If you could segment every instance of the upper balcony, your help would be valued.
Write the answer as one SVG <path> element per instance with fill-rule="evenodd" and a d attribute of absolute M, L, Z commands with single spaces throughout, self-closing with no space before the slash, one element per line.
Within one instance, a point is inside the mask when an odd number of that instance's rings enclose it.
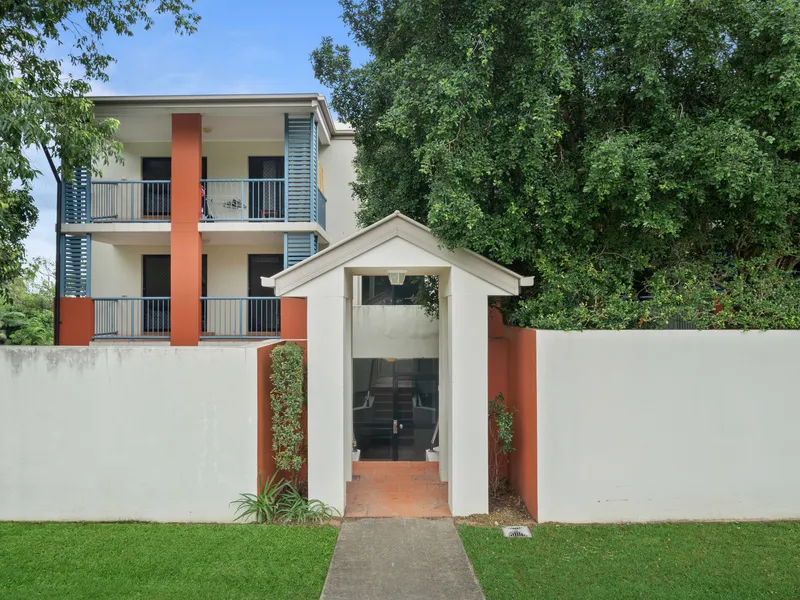
<path fill-rule="evenodd" d="M 99 177 L 90 178 L 86 171 L 81 171 L 73 182 L 64 186 L 62 205 L 62 232 L 70 234 L 92 234 L 95 240 L 113 243 L 110 233 L 119 238 L 131 232 L 166 234 L 170 229 L 173 198 L 172 179 L 172 114 L 199 113 L 202 117 L 202 175 L 197 184 L 197 207 L 201 233 L 253 231 L 289 232 L 315 232 L 324 246 L 328 241 L 326 233 L 327 201 L 324 194 L 324 163 L 328 160 L 339 170 L 343 161 L 330 150 L 335 137 L 349 137 L 353 132 L 336 128 L 322 97 L 315 95 L 275 96 L 96 98 L 97 118 L 116 118 L 120 123 L 117 137 L 123 144 L 122 161 L 104 166 Z M 342 179 L 337 172 L 333 180 Z"/>

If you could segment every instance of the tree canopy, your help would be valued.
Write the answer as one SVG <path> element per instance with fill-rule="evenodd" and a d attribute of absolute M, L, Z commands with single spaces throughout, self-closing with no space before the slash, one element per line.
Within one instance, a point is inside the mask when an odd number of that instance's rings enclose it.
<path fill-rule="evenodd" d="M 74 166 L 99 165 L 117 156 L 121 148 L 112 137 L 119 123 L 113 120 L 95 120 L 91 102 L 85 96 L 91 91 L 91 81 L 108 81 L 107 69 L 114 60 L 103 48 L 102 39 L 108 33 L 131 36 L 137 27 L 150 29 L 158 15 L 171 15 L 177 33 L 191 34 L 200 18 L 191 8 L 193 0 L 0 0 L 0 286 L 22 274 L 24 259 L 23 242 L 36 222 L 38 214 L 31 193 L 31 183 L 38 173 L 25 153 L 27 148 L 44 148 L 59 160 L 62 173 L 70 179 Z"/>
<path fill-rule="evenodd" d="M 54 323 L 53 302 L 55 283 L 54 264 L 44 259 L 38 258 L 26 263 L 22 269 L 21 275 L 6 284 L 0 298 L 0 344 L 29 345 L 49 345 L 53 343 Z"/>
<path fill-rule="evenodd" d="M 700 328 L 800 328 L 800 283 L 796 274 L 800 251 L 800 2 L 785 0 L 340 0 L 343 16 L 355 42 L 369 49 L 370 60 L 354 69 L 347 48 L 326 37 L 311 58 L 318 78 L 333 89 L 332 107 L 357 129 L 356 194 L 361 203 L 359 220 L 367 225 L 397 209 L 426 224 L 450 247 L 468 247 L 537 280 L 533 289 L 504 307 L 507 318 L 516 324 L 547 328 L 615 328 L 660 327 L 680 316 Z"/>

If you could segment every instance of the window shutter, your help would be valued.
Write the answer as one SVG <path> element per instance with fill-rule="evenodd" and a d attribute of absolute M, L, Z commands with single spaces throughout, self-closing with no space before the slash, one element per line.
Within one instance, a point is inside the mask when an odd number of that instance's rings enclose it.
<path fill-rule="evenodd" d="M 62 196 L 62 220 L 66 223 L 84 223 L 90 221 L 91 185 L 91 177 L 88 168 L 80 167 L 74 170 L 72 182 L 64 181 Z"/>
<path fill-rule="evenodd" d="M 86 297 L 91 296 L 90 285 L 90 264 L 91 238 L 87 235 L 62 235 L 60 240 L 61 246 L 61 296 Z"/>

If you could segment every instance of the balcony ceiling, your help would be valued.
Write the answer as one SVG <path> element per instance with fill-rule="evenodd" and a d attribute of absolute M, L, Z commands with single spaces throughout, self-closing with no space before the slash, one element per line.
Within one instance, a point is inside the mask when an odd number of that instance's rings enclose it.
<path fill-rule="evenodd" d="M 114 118 L 120 121 L 117 137 L 121 142 L 169 142 L 171 138 L 171 114 L 176 113 L 201 112 L 203 122 L 203 142 L 225 141 L 282 141 L 284 136 L 284 114 L 288 112 L 293 113 L 312 112 L 316 109 L 310 107 L 282 106 L 236 106 L 232 107 L 220 106 L 198 107 L 134 106 L 106 106 L 98 105 L 95 112 L 97 118 Z M 320 143 L 326 145 L 331 142 L 324 124 L 320 129 Z"/>

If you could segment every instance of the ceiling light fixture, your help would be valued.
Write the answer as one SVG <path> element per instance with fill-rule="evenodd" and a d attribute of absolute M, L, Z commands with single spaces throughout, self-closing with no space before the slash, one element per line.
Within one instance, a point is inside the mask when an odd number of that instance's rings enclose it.
<path fill-rule="evenodd" d="M 390 284 L 394 286 L 401 285 L 404 283 L 405 278 L 407 271 L 403 270 L 388 270 L 388 276 Z"/>

